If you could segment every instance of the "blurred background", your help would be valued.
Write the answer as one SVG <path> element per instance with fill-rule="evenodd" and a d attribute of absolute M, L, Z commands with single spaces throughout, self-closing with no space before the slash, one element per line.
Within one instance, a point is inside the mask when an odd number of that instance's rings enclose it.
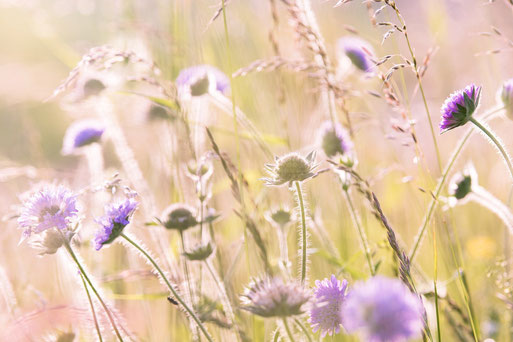
<path fill-rule="evenodd" d="M 77 191 L 109 179 L 116 174 L 140 193 L 143 203 L 150 192 L 155 205 L 138 212 L 129 230 L 154 249 L 149 238 L 146 225 L 168 205 L 179 201 L 197 205 L 193 182 L 179 170 L 191 159 L 183 129 L 174 120 L 151 120 L 151 101 L 138 93 L 163 98 L 182 69 L 197 64 L 212 64 L 228 75 L 258 60 L 268 60 L 276 55 L 273 40 L 283 58 L 290 60 L 312 60 L 312 56 L 293 28 L 289 11 L 281 1 L 229 1 L 225 13 L 230 46 L 226 39 L 222 13 L 213 20 L 220 7 L 218 0 L 174 1 L 144 0 L 0 0 L 0 212 L 2 216 L 0 242 L 0 319 L 5 341 L 54 341 L 72 331 L 77 341 L 89 341 L 95 337 L 82 326 L 90 317 L 82 292 L 64 253 L 41 257 L 26 244 L 17 245 L 21 234 L 13 217 L 20 203 L 19 196 L 41 181 L 65 183 Z M 391 79 L 407 117 L 373 94 L 383 94 L 383 81 L 354 70 L 335 82 L 350 93 L 337 108 L 337 117 L 347 128 L 350 120 L 359 173 L 369 180 L 404 248 L 410 250 L 440 173 L 423 102 L 414 73 L 406 67 L 395 71 Z M 497 105 L 497 93 L 503 82 L 513 76 L 513 6 L 505 1 L 465 0 L 438 0 L 420 1 L 397 0 L 419 65 L 429 56 L 429 63 L 422 81 L 444 166 L 465 129 L 457 129 L 439 136 L 437 128 L 441 104 L 450 93 L 472 82 L 484 86 L 478 115 Z M 509 288 L 510 233 L 493 213 L 473 202 L 445 211 L 441 202 L 416 260 L 419 271 L 418 284 L 421 291 L 433 291 L 433 231 L 437 233 L 439 291 L 464 308 L 465 295 L 457 273 L 463 268 L 482 340 L 511 341 Z M 186 318 L 165 300 L 167 295 L 150 273 L 146 264 L 120 244 L 95 253 L 89 241 L 96 227 L 92 217 L 101 215 L 105 197 L 89 193 L 81 198 L 84 216 L 78 248 L 90 270 L 140 341 L 190 341 Z M 329 167 L 320 149 L 317 128 L 329 117 L 321 100 L 319 83 L 310 73 L 283 69 L 264 71 L 233 78 L 231 96 L 264 139 L 273 155 L 296 151 L 305 154 L 317 149 L 320 170 Z M 240 166 L 248 185 L 245 190 L 248 207 L 269 250 L 271 264 L 276 265 L 280 254 L 273 226 L 263 218 L 271 208 L 296 206 L 288 188 L 265 188 L 260 178 L 265 176 L 264 165 L 273 161 L 242 128 L 239 147 L 236 141 L 230 105 L 213 103 L 205 99 L 189 103 L 196 154 L 201 155 L 212 149 L 203 129 L 209 126 L 217 143 L 235 165 Z M 304 183 L 312 224 L 325 233 L 312 232 L 311 281 L 335 274 L 351 280 L 366 279 L 365 259 L 336 175 L 328 172 Z M 230 184 L 219 162 L 215 161 L 210 206 L 222 215 L 214 224 L 219 256 L 216 264 L 228 284 L 234 302 L 250 278 L 264 272 L 254 241 L 243 246 L 245 227 L 233 210 L 240 210 L 230 191 Z M 312 0 L 312 7 L 329 57 L 335 69 L 344 63 L 337 52 L 337 40 L 344 36 L 358 36 L 370 42 L 378 58 L 395 55 L 379 69 L 384 73 L 410 55 L 404 36 L 396 32 L 382 42 L 388 27 L 374 25 L 367 4 L 357 0 L 335 7 L 336 1 Z M 114 142 L 117 133 L 108 134 L 100 149 L 86 155 L 62 156 L 61 151 L 65 130 L 75 119 L 106 116 L 105 111 L 113 112 L 149 186 L 141 190 L 119 156 Z M 80 79 L 55 97 L 50 97 L 90 48 L 107 45 L 136 55 L 94 75 L 113 88 L 107 104 L 94 97 L 80 102 Z M 456 172 L 471 160 L 479 176 L 479 184 L 507 204 L 511 196 L 511 181 L 500 157 L 482 136 L 474 135 L 453 168 Z M 394 275 L 395 265 L 383 228 L 370 212 L 366 201 L 355 192 L 353 198 L 382 274 Z M 269 340 L 274 327 L 268 320 L 239 318 L 249 340 Z M 489 123 L 508 149 L 513 148 L 512 121 L 502 118 Z M 173 232 L 164 232 L 171 256 L 179 257 L 179 239 Z M 293 224 L 289 232 L 289 254 L 295 270 L 296 234 Z M 424 160 L 418 159 L 411 136 L 402 129 L 412 123 Z M 448 340 L 460 340 L 444 315 L 441 329 Z M 379 21 L 398 23 L 393 11 L 385 9 L 378 16 Z M 213 329 L 218 340 L 229 340 L 221 329 Z M 433 318 L 433 302 L 426 300 L 429 317 Z M 335 341 L 356 340 L 339 334 Z M 375 11 L 381 4 L 369 4 Z"/>

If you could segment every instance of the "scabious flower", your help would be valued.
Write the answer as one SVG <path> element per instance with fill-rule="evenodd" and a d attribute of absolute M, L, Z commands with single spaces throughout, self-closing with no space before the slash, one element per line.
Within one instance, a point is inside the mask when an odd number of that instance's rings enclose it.
<path fill-rule="evenodd" d="M 317 166 L 315 162 L 316 153 L 313 151 L 306 156 L 306 158 L 296 153 L 291 153 L 281 157 L 275 157 L 275 164 L 266 164 L 265 166 L 267 171 L 271 177 L 263 179 L 268 186 L 279 186 L 288 183 L 290 187 L 294 181 L 303 181 L 314 176 L 314 171 Z"/>
<path fill-rule="evenodd" d="M 310 292 L 303 286 L 299 283 L 294 281 L 288 282 L 284 282 L 281 278 L 275 277 L 273 278 L 267 278 L 260 280 L 256 280 L 249 284 L 241 298 L 242 308 L 256 315 L 263 317 L 286 317 L 299 315 L 305 312 L 307 304 L 311 298 Z"/>
<path fill-rule="evenodd" d="M 19 226 L 24 229 L 24 236 L 27 237 L 34 233 L 39 233 L 52 228 L 56 228 L 60 230 L 65 230 L 69 228 L 71 223 L 77 218 L 78 212 L 76 200 L 76 195 L 66 187 L 61 185 L 47 184 L 29 194 L 23 204 L 18 221 Z"/>
<path fill-rule="evenodd" d="M 74 234 L 73 222 L 78 219 L 78 212 L 76 200 L 76 196 L 67 188 L 61 185 L 56 185 L 50 184 L 44 185 L 26 195 L 18 219 L 19 226 L 23 229 L 22 240 L 29 239 L 29 244 L 34 248 L 38 250 L 40 255 L 47 254 L 53 254 L 62 246 L 66 239 L 69 244 Z"/>
<path fill-rule="evenodd" d="M 268 222 L 275 227 L 282 228 L 287 226 L 292 220 L 292 215 L 291 211 L 285 208 L 279 208 L 267 212 L 265 213 L 265 217 Z"/>
<path fill-rule="evenodd" d="M 132 197 L 128 197 L 124 199 L 116 202 L 109 203 L 109 204 L 105 206 L 105 215 L 95 220 L 100 225 L 100 229 L 96 233 L 94 239 L 95 249 L 100 250 L 104 245 L 112 243 L 122 232 L 125 227 L 129 224 L 131 218 L 139 203 Z"/>
<path fill-rule="evenodd" d="M 183 253 L 185 257 L 189 260 L 194 261 L 202 261 L 207 259 L 213 253 L 214 249 L 211 243 L 210 242 L 204 245 L 197 245 L 190 250 L 189 252 L 185 252 Z"/>
<path fill-rule="evenodd" d="M 345 155 L 353 149 L 353 145 L 345 129 L 338 123 L 334 123 L 330 121 L 326 121 L 321 126 L 319 135 L 320 139 L 320 144 L 323 150 L 327 157 L 331 158 L 337 155 Z"/>
<path fill-rule="evenodd" d="M 344 328 L 350 333 L 359 332 L 364 340 L 370 342 L 398 342 L 419 337 L 423 328 L 422 305 L 420 299 L 416 296 L 398 279 L 376 276 L 364 282 L 358 282 L 350 292 L 342 306 L 342 320 Z"/>
<path fill-rule="evenodd" d="M 500 98 L 505 108 L 507 116 L 511 119 L 513 119 L 513 78 L 508 80 L 503 84 L 503 85 L 500 92 Z"/>
<path fill-rule="evenodd" d="M 105 126 L 100 122 L 96 120 L 90 119 L 76 121 L 70 125 L 66 131 L 63 141 L 63 145 L 62 152 L 63 155 L 69 155 L 75 152 L 79 148 L 90 144 L 95 142 L 99 142 L 105 130 Z"/>
<path fill-rule="evenodd" d="M 334 274 L 330 279 L 316 280 L 316 287 L 314 290 L 314 298 L 312 306 L 309 312 L 310 316 L 309 321 L 313 331 L 317 332 L 320 328 L 322 337 L 324 337 L 328 334 L 331 336 L 340 332 L 340 327 L 342 323 L 341 314 L 341 309 L 346 297 L 347 280 L 339 281 Z"/>
<path fill-rule="evenodd" d="M 443 133 L 454 128 L 464 125 L 468 122 L 478 106 L 481 92 L 481 86 L 477 86 L 472 83 L 465 88 L 457 91 L 450 95 L 445 101 L 441 109 L 442 118 L 439 126 L 440 128 L 440 133 Z"/>
<path fill-rule="evenodd" d="M 374 54 L 372 46 L 364 40 L 356 37 L 343 37 L 338 40 L 337 45 L 339 52 L 347 57 L 357 69 L 366 72 L 370 72 L 374 66 L 374 64 L 371 60 L 371 56 Z"/>
<path fill-rule="evenodd" d="M 199 223 L 196 218 L 194 213 L 194 209 L 187 205 L 179 203 L 175 203 L 167 207 L 164 211 L 160 220 L 165 228 L 183 231 L 187 229 L 195 226 Z"/>
<path fill-rule="evenodd" d="M 206 65 L 199 65 L 186 68 L 181 71 L 176 79 L 176 83 L 179 88 L 188 90 L 192 96 L 200 96 L 207 93 L 211 89 L 216 90 L 224 94 L 228 93 L 230 86 L 230 80 L 223 72 L 214 66 Z"/>

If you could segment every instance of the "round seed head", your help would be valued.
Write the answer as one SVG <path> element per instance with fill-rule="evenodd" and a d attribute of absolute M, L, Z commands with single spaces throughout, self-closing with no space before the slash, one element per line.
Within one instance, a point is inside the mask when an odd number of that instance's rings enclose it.
<path fill-rule="evenodd" d="M 211 243 L 210 242 L 204 245 L 197 245 L 190 250 L 189 252 L 185 252 L 183 253 L 185 257 L 189 260 L 194 261 L 202 261 L 207 259 L 213 253 L 214 249 Z"/>
<path fill-rule="evenodd" d="M 175 203 L 166 208 L 162 214 L 161 221 L 165 228 L 183 231 L 195 226 L 198 224 L 194 213 L 194 209 L 187 205 L 178 203 Z"/>
<path fill-rule="evenodd" d="M 472 188 L 478 185 L 477 172 L 472 164 L 468 164 L 462 171 L 455 174 L 452 178 L 449 185 L 449 194 L 458 200 L 464 199 L 468 194 L 472 192 Z"/>
<path fill-rule="evenodd" d="M 317 165 L 315 163 L 315 152 L 311 152 L 306 158 L 296 153 L 291 153 L 279 158 L 276 158 L 275 164 L 269 164 L 265 166 L 271 178 L 264 178 L 266 185 L 273 186 L 278 186 L 287 183 L 291 186 L 293 181 L 303 181 L 314 176 L 314 172 L 313 172 Z"/>

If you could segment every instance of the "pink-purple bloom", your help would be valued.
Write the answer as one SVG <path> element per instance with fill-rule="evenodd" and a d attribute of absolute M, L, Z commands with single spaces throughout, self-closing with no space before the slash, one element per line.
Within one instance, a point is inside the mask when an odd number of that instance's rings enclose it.
<path fill-rule="evenodd" d="M 331 336 L 340 332 L 340 328 L 342 324 L 341 309 L 346 297 L 347 284 L 347 280 L 339 281 L 334 274 L 330 279 L 326 278 L 322 281 L 318 280 L 315 281 L 314 298 L 312 306 L 309 312 L 310 316 L 308 321 L 311 326 L 313 331 L 317 332 L 320 328 L 322 337 L 324 337 L 328 334 Z"/>
<path fill-rule="evenodd" d="M 472 84 L 461 90 L 459 90 L 450 95 L 445 101 L 441 109 L 442 118 L 439 126 L 440 128 L 440 133 L 443 133 L 454 128 L 464 125 L 468 122 L 478 106 L 481 92 L 481 86 L 477 86 Z"/>
<path fill-rule="evenodd" d="M 358 332 L 366 342 L 398 342 L 420 337 L 423 326 L 422 305 L 421 300 L 414 294 L 398 279 L 388 278 L 381 276 L 376 276 L 364 282 L 358 282 L 349 293 L 342 306 L 342 320 L 344 328 L 350 333 Z"/>
<path fill-rule="evenodd" d="M 132 215 L 138 206 L 138 202 L 133 198 L 129 197 L 122 200 L 108 204 L 105 208 L 105 215 L 95 220 L 102 227 L 96 232 L 94 240 L 96 250 L 100 250 L 104 245 L 112 243 L 122 232 L 125 227 L 129 224 Z"/>
<path fill-rule="evenodd" d="M 28 237 L 33 233 L 39 233 L 52 228 L 56 228 L 60 230 L 64 230 L 68 228 L 71 223 L 77 218 L 78 212 L 76 201 L 76 195 L 66 187 L 61 185 L 48 184 L 41 187 L 30 194 L 24 202 L 18 220 L 19 226 L 24 229 L 23 236 Z"/>
<path fill-rule="evenodd" d="M 321 146 L 323 150 L 327 157 L 331 158 L 337 155 L 344 155 L 351 151 L 353 147 L 353 145 L 345 129 L 338 123 L 334 123 L 330 121 L 327 121 L 322 124 L 320 131 Z"/>
<path fill-rule="evenodd" d="M 366 72 L 370 72 L 374 66 L 374 64 L 371 59 L 372 53 L 373 55 L 373 50 L 370 44 L 364 40 L 356 37 L 344 37 L 339 39 L 337 44 L 340 51 L 346 55 L 355 67 L 362 71 Z"/>
<path fill-rule="evenodd" d="M 179 88 L 189 88 L 192 95 L 202 95 L 204 93 L 208 90 L 210 80 L 214 80 L 216 90 L 224 94 L 228 92 L 230 88 L 230 80 L 223 72 L 214 66 L 204 64 L 202 65 L 192 66 L 181 70 L 176 80 L 176 83 Z M 190 87 L 196 87 L 199 89 L 196 92 Z M 206 88 L 205 91 L 199 91 L 200 88 Z M 204 83 L 204 87 L 201 84 Z"/>
<path fill-rule="evenodd" d="M 100 122 L 96 120 L 90 119 L 86 119 L 77 121 L 76 121 L 70 125 L 66 131 L 63 142 L 62 154 L 67 155 L 74 153 L 78 148 L 85 146 L 92 143 L 100 141 L 105 129 L 104 125 Z"/>
<path fill-rule="evenodd" d="M 241 297 L 242 304 L 242 308 L 256 315 L 263 317 L 285 317 L 299 315 L 305 312 L 306 308 L 306 304 L 311 300 L 311 293 L 302 285 L 295 281 L 285 282 L 278 276 L 273 278 L 268 278 L 253 281 L 246 289 L 244 293 Z"/>
<path fill-rule="evenodd" d="M 505 108 L 507 116 L 510 118 L 513 118 L 513 78 L 508 80 L 503 84 L 500 94 L 500 97 L 503 104 Z"/>

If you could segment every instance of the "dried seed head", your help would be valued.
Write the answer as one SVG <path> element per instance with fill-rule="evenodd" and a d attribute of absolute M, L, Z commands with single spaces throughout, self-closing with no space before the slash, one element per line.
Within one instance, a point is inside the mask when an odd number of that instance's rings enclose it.
<path fill-rule="evenodd" d="M 210 242 L 204 245 L 197 245 L 192 248 L 189 252 L 185 252 L 183 253 L 185 257 L 189 260 L 194 261 L 203 261 L 207 259 L 213 253 L 214 249 L 211 243 Z"/>
<path fill-rule="evenodd" d="M 147 118 L 150 120 L 173 120 L 176 118 L 176 114 L 172 112 L 169 108 L 156 104 L 152 103 L 149 108 L 147 112 Z"/>
<path fill-rule="evenodd" d="M 353 146 L 345 129 L 338 123 L 332 123 L 331 121 L 327 121 L 322 124 L 320 131 L 320 135 L 319 133 L 322 148 L 327 157 L 331 158 L 337 155 L 345 155 L 352 150 Z"/>
<path fill-rule="evenodd" d="M 90 78 L 85 81 L 83 85 L 83 98 L 85 99 L 92 96 L 95 96 L 101 93 L 106 87 L 102 81 L 98 79 L 94 78 Z"/>
<path fill-rule="evenodd" d="M 440 133 L 443 133 L 454 128 L 464 125 L 468 122 L 478 106 L 481 92 L 481 86 L 477 86 L 472 84 L 461 90 L 456 91 L 447 98 L 441 109 L 442 119 L 440 123 Z"/>
<path fill-rule="evenodd" d="M 273 210 L 266 212 L 265 217 L 273 226 L 281 228 L 284 227 L 291 222 L 292 217 L 292 213 L 287 209 L 279 208 L 280 209 Z"/>
<path fill-rule="evenodd" d="M 183 231 L 195 226 L 198 224 L 194 213 L 194 209 L 187 205 L 179 203 L 175 203 L 167 207 L 162 214 L 161 221 L 165 228 Z"/>
<path fill-rule="evenodd" d="M 230 88 L 230 80 L 222 71 L 215 67 L 208 65 L 197 65 L 182 70 L 179 74 L 176 80 L 177 87 L 183 92 L 192 96 L 200 96 L 212 91 L 218 91 L 224 94 L 228 93 Z"/>
<path fill-rule="evenodd" d="M 296 153 L 291 153 L 279 158 L 275 158 L 275 164 L 267 164 L 266 168 L 271 178 L 263 178 L 267 186 L 278 186 L 287 183 L 291 186 L 293 181 L 303 181 L 315 175 L 313 171 L 316 168 L 315 159 L 316 154 L 315 151 L 309 153 L 306 158 Z"/>
<path fill-rule="evenodd" d="M 472 192 L 472 188 L 478 185 L 477 173 L 473 165 L 470 162 L 462 171 L 455 174 L 452 178 L 449 185 L 449 195 L 459 200 L 464 199 L 468 194 Z"/>

